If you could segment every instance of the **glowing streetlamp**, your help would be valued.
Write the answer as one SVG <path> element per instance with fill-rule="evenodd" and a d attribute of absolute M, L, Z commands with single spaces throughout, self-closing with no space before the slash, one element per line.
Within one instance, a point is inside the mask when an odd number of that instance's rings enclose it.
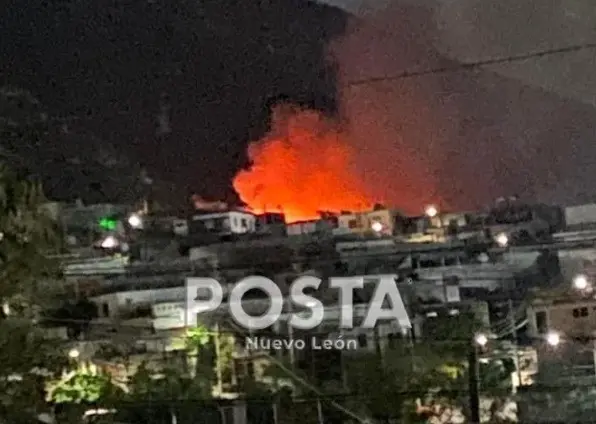
<path fill-rule="evenodd" d="M 496 243 L 501 247 L 505 247 L 508 245 L 509 241 L 509 237 L 504 233 L 499 233 L 495 238 Z"/>
<path fill-rule="evenodd" d="M 105 249 L 112 249 L 116 248 L 119 244 L 118 240 L 113 236 L 107 236 L 101 243 L 101 247 Z"/>
<path fill-rule="evenodd" d="M 129 216 L 128 220 L 128 224 L 134 229 L 138 229 L 142 227 L 143 223 L 143 221 L 140 215 L 136 214 L 133 214 Z"/>
<path fill-rule="evenodd" d="M 470 348 L 468 360 L 469 369 L 468 376 L 468 385 L 470 405 L 469 405 L 471 422 L 480 422 L 480 380 L 479 376 L 480 370 L 479 371 L 478 347 L 483 348 L 488 342 L 488 337 L 482 333 L 477 333 L 474 338 L 473 343 L 470 344 Z"/>
<path fill-rule="evenodd" d="M 559 345 L 561 341 L 561 337 L 560 337 L 559 333 L 552 331 L 547 334 L 546 339 L 547 343 L 551 346 L 555 347 Z"/>
<path fill-rule="evenodd" d="M 481 347 L 484 347 L 488 342 L 488 338 L 485 334 L 481 333 L 480 333 L 476 335 L 474 339 L 474 342 Z"/>
<path fill-rule="evenodd" d="M 80 352 L 77 349 L 73 348 L 68 352 L 68 356 L 72 359 L 76 359 L 80 356 Z"/>
<path fill-rule="evenodd" d="M 581 274 L 576 276 L 575 276 L 572 281 L 573 285 L 574 288 L 578 290 L 583 291 L 589 288 L 590 284 L 587 277 L 585 275 Z"/>
<path fill-rule="evenodd" d="M 378 233 L 382 232 L 383 228 L 383 224 L 380 222 L 377 221 L 373 222 L 371 226 L 372 230 L 376 233 Z"/>
<path fill-rule="evenodd" d="M 437 216 L 438 214 L 438 210 L 434 205 L 430 205 L 425 208 L 425 213 L 429 218 L 433 218 Z"/>

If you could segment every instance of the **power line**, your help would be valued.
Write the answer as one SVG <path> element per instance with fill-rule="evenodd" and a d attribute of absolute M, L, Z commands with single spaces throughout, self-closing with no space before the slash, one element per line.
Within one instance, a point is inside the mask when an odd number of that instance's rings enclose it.
<path fill-rule="evenodd" d="M 547 49 L 533 52 L 494 58 L 470 62 L 462 62 L 452 66 L 447 66 L 411 71 L 404 71 L 396 75 L 381 77 L 374 77 L 351 81 L 346 83 L 345 86 L 349 87 L 403 79 L 414 78 L 425 76 L 473 70 L 486 66 L 513 63 L 557 55 L 572 53 L 596 48 L 596 43 L 583 43 L 559 48 Z"/>

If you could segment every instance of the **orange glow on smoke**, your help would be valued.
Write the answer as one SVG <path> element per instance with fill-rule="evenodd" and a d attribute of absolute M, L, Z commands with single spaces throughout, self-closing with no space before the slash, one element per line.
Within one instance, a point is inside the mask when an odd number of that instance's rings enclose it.
<path fill-rule="evenodd" d="M 274 108 L 270 132 L 262 139 L 250 144 L 248 153 L 253 166 L 249 169 L 238 173 L 234 180 L 233 185 L 243 201 L 249 205 L 255 213 L 270 212 L 283 212 L 288 222 L 319 218 L 319 211 L 361 210 L 370 208 L 373 202 L 366 192 L 362 183 L 352 168 L 353 160 L 353 153 L 343 134 L 335 123 L 323 116 L 318 112 L 285 105 Z"/>

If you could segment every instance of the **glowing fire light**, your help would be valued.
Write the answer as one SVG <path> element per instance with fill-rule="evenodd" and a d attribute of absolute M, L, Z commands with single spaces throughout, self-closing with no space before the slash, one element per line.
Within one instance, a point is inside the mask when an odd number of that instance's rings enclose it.
<path fill-rule="evenodd" d="M 275 108 L 273 112 L 270 132 L 262 139 L 251 144 L 248 151 L 252 166 L 249 170 L 239 172 L 234 179 L 234 187 L 242 199 L 255 213 L 283 211 L 288 222 L 318 218 L 320 211 L 363 210 L 369 208 L 374 202 L 365 191 L 362 183 L 351 168 L 353 153 L 337 125 L 317 112 L 286 105 L 282 105 Z"/>

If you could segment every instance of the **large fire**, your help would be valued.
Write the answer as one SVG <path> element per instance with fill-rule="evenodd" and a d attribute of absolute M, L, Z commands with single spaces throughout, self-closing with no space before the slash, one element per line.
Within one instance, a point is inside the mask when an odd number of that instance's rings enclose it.
<path fill-rule="evenodd" d="M 337 124 L 316 111 L 306 110 L 290 105 L 280 105 L 273 109 L 270 132 L 261 139 L 250 144 L 248 154 L 252 164 L 250 169 L 239 172 L 235 178 L 233 184 L 241 199 L 257 213 L 268 212 L 283 212 L 288 222 L 318 218 L 321 211 L 361 210 L 370 208 L 373 201 L 364 188 L 364 184 L 354 171 L 353 164 L 353 152 L 346 140 L 346 135 L 339 128 Z"/>

